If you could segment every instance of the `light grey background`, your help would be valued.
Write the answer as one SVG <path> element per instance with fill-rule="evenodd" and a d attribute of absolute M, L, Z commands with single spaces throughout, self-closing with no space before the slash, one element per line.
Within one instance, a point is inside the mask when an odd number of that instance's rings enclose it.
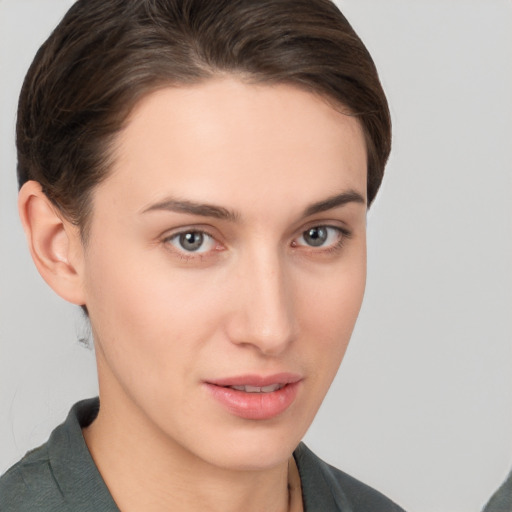
<path fill-rule="evenodd" d="M 322 457 L 387 494 L 412 512 L 478 512 L 512 465 L 512 2 L 508 0 L 347 0 L 338 3 L 373 54 L 390 100 L 394 124 L 394 148 L 381 194 L 369 215 L 369 274 L 366 298 L 346 359 L 306 442 Z M 96 394 L 94 355 L 76 342 L 86 328 L 78 310 L 64 303 L 47 288 L 31 263 L 16 212 L 14 125 L 17 96 L 25 72 L 35 52 L 72 1 L 68 0 L 0 0 L 0 473 L 32 447 L 43 442 L 76 400 Z"/>

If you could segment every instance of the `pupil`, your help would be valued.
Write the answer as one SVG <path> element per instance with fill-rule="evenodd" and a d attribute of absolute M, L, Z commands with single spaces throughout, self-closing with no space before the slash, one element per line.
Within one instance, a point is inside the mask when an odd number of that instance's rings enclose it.
<path fill-rule="evenodd" d="M 180 244 L 185 250 L 190 251 L 195 251 L 199 249 L 203 243 L 204 238 L 202 233 L 196 232 L 191 232 L 180 235 Z"/>
<path fill-rule="evenodd" d="M 322 227 L 319 227 L 310 229 L 303 234 L 304 238 L 307 243 L 312 246 L 320 246 L 326 242 L 327 236 L 327 229 Z"/>

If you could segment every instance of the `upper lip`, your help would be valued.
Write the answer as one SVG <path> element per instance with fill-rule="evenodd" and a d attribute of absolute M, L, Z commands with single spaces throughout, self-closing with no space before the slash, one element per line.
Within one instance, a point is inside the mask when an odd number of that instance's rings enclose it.
<path fill-rule="evenodd" d="M 270 375 L 263 375 L 251 374 L 235 376 L 211 380 L 206 381 L 206 383 L 222 387 L 237 386 L 246 386 L 263 387 L 275 384 L 290 384 L 298 382 L 303 379 L 300 375 L 293 373 L 283 372 Z"/>

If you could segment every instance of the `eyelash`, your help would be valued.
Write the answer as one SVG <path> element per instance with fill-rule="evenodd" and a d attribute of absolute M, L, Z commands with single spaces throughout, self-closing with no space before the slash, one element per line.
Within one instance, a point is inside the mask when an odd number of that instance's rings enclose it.
<path fill-rule="evenodd" d="M 172 242 L 176 240 L 179 242 L 180 237 L 191 234 L 200 235 L 210 240 L 212 244 L 216 245 L 220 244 L 216 241 L 215 237 L 203 229 L 186 229 L 166 237 L 163 242 L 168 245 L 173 245 Z M 181 248 L 174 246 L 172 250 L 179 257 L 184 260 L 198 259 L 202 260 L 210 255 L 211 252 L 221 252 L 223 249 L 213 247 L 213 248 L 207 251 L 188 251 L 183 248 Z"/>
<path fill-rule="evenodd" d="M 324 225 L 313 225 L 302 231 L 301 235 L 292 241 L 292 247 L 305 247 L 311 251 L 327 254 L 333 253 L 341 249 L 345 243 L 351 236 L 351 232 L 344 228 L 338 226 Z M 318 250 L 315 246 L 306 244 L 302 245 L 297 244 L 296 239 L 304 238 L 305 234 L 314 230 L 323 230 L 321 229 L 335 231 L 338 238 L 336 241 L 326 246 L 317 246 Z"/>
<path fill-rule="evenodd" d="M 341 249 L 345 244 L 347 240 L 351 238 L 352 234 L 349 230 L 338 226 L 315 224 L 302 231 L 291 243 L 291 248 L 299 248 L 304 247 L 307 251 L 319 254 L 330 254 L 335 253 Z M 337 234 L 338 240 L 326 247 L 303 244 L 298 244 L 297 239 L 303 238 L 306 233 L 316 229 L 317 230 L 325 229 L 328 230 L 334 230 Z M 182 247 L 174 246 L 172 250 L 180 258 L 187 261 L 195 259 L 202 260 L 210 256 L 214 252 L 222 252 L 225 248 L 213 247 L 212 249 L 203 251 L 188 251 Z M 210 240 L 212 244 L 219 246 L 219 243 L 214 236 L 204 229 L 185 229 L 164 238 L 162 242 L 168 245 L 174 245 L 170 242 L 179 241 L 180 237 L 191 234 L 200 235 Z"/>

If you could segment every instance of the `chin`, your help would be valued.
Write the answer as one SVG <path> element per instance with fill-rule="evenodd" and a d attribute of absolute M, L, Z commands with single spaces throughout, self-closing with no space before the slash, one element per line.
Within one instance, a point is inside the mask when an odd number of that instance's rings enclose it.
<path fill-rule="evenodd" d="M 221 453 L 217 450 L 211 453 L 207 461 L 213 465 L 227 470 L 238 471 L 262 471 L 271 469 L 287 462 L 295 449 L 298 443 L 286 447 L 281 444 L 266 443 L 264 447 L 258 443 L 251 446 L 231 446 Z"/>
<path fill-rule="evenodd" d="M 205 459 L 216 466 L 234 470 L 258 471 L 272 468 L 284 463 L 290 458 L 305 433 L 305 428 L 299 432 L 296 425 L 292 427 L 275 422 L 256 422 L 252 421 L 238 429 L 230 429 L 230 433 L 224 435 L 205 446 Z"/>

